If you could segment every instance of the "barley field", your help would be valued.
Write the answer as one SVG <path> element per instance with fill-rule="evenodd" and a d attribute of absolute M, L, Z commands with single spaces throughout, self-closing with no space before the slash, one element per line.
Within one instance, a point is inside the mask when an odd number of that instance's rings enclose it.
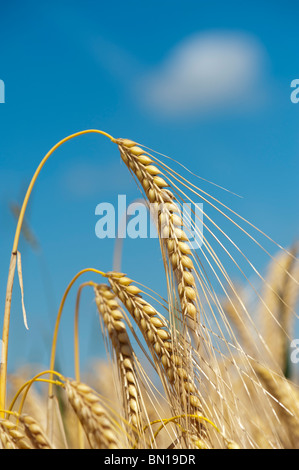
<path fill-rule="evenodd" d="M 59 142 L 45 155 L 34 174 L 19 212 L 8 275 L 2 340 L 0 441 L 3 449 L 91 448 L 100 449 L 274 449 L 299 447 L 299 391 L 292 365 L 297 361 L 293 342 L 299 286 L 298 242 L 287 248 L 281 247 L 266 234 L 211 194 L 203 190 L 195 175 L 188 171 L 186 161 L 176 162 L 132 140 L 115 138 L 103 131 L 92 129 L 73 134 Z M 132 176 L 132 184 L 141 191 L 159 235 L 156 241 L 163 260 L 167 297 L 130 278 L 130 274 L 112 270 L 103 273 L 98 266 L 82 268 L 69 283 L 61 300 L 53 333 L 49 368 L 30 375 L 30 368 L 7 375 L 8 345 L 15 340 L 9 337 L 10 314 L 14 279 L 19 281 L 25 328 L 28 322 L 24 302 L 25 294 L 21 258 L 18 248 L 27 206 L 39 175 L 54 152 L 68 141 L 92 133 L 108 138 Z M 99 360 L 90 376 L 80 367 L 79 336 L 80 292 L 88 286 L 99 316 L 99 330 L 107 351 L 107 361 Z M 62 367 L 56 371 L 56 353 L 60 321 L 69 292 L 74 289 L 78 292 L 74 315 L 74 377 L 65 377 Z M 247 254 L 249 244 L 268 257 L 266 275 L 261 274 Z M 184 203 L 192 202 L 193 224 L 183 211 Z M 243 284 L 234 282 L 232 267 L 243 275 Z M 242 245 L 232 238 L 237 231 L 241 233 Z M 88 275 L 92 280 L 79 281 Z"/>
<path fill-rule="evenodd" d="M 177 464 L 191 456 L 190 464 L 202 464 L 203 450 L 272 450 L 299 449 L 299 137 L 299 2 L 218 0 L 111 1 L 77 0 L 26 1 L 0 2 L 0 449 L 100 450 L 100 463 L 137 465 L 138 455 L 166 456 L 156 463 Z M 114 460 L 123 454 L 128 460 Z"/>

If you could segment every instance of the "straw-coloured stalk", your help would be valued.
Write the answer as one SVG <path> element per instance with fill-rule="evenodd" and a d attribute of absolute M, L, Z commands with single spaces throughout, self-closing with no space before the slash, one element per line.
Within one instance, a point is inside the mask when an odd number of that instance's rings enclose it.
<path fill-rule="evenodd" d="M 85 384 L 72 381 L 66 380 L 65 385 L 66 394 L 69 401 L 82 425 L 90 444 L 91 448 L 96 449 L 116 449 L 121 448 L 120 439 L 116 427 L 108 413 L 100 402 L 99 398 L 91 388 Z"/>
<path fill-rule="evenodd" d="M 196 305 L 197 291 L 193 274 L 194 266 L 190 257 L 191 251 L 187 243 L 188 239 L 186 233 L 181 229 L 184 225 L 180 207 L 174 202 L 175 198 L 174 194 L 167 188 L 168 184 L 161 176 L 161 172 L 156 166 L 152 165 L 152 160 L 143 149 L 135 145 L 135 143 L 126 139 L 117 139 L 117 143 L 123 160 L 128 167 L 136 176 L 141 184 L 150 203 L 152 212 L 157 223 L 157 229 L 167 253 L 178 284 L 178 289 L 183 317 L 189 316 L 193 319 L 197 319 L 197 310 Z"/>
<path fill-rule="evenodd" d="M 44 166 L 53 153 L 63 144 L 75 137 L 90 133 L 94 133 L 103 135 L 107 137 L 113 142 L 116 140 L 110 135 L 103 131 L 95 129 L 88 129 L 71 135 L 63 139 L 53 146 L 49 152 L 44 157 L 38 166 L 33 176 L 29 185 L 20 211 L 14 239 L 8 275 L 6 294 L 2 339 L 3 343 L 2 352 L 2 360 L 0 364 L 0 406 L 1 410 L 5 409 L 6 397 L 7 373 L 7 366 L 8 346 L 10 322 L 10 315 L 15 272 L 17 258 L 18 246 L 24 220 L 25 214 L 31 194 L 35 185 L 37 179 Z M 3 412 L 1 411 L 0 416 L 3 417 Z"/>
<path fill-rule="evenodd" d="M 141 414 L 141 403 L 136 370 L 135 371 L 133 349 L 126 330 L 123 315 L 120 310 L 115 295 L 107 285 L 97 285 L 95 288 L 95 298 L 98 310 L 103 319 L 116 355 L 120 379 L 123 391 L 124 406 L 126 419 L 139 433 L 142 429 Z"/>
<path fill-rule="evenodd" d="M 113 291 L 126 307 L 136 322 L 142 333 L 147 343 L 155 361 L 158 371 L 161 366 L 164 370 L 167 381 L 177 396 L 177 400 L 180 404 L 182 412 L 186 412 L 200 416 L 202 415 L 202 405 L 196 387 L 186 364 L 185 358 L 181 349 L 177 348 L 174 343 L 166 322 L 151 305 L 140 296 L 140 289 L 136 286 L 131 284 L 133 281 L 122 274 L 110 272 L 107 276 Z M 203 431 L 203 425 L 198 425 L 199 421 L 197 419 L 194 424 Z M 171 392 L 171 399 L 174 400 L 173 392 Z"/>

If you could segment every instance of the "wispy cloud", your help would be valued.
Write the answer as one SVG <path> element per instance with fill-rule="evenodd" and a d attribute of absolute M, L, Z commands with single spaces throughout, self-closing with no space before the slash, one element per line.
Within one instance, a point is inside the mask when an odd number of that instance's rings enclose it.
<path fill-rule="evenodd" d="M 234 111 L 247 113 L 251 109 L 259 109 L 267 101 L 272 89 L 272 77 L 268 70 L 269 60 L 264 47 L 256 36 L 243 31 L 221 30 L 210 30 L 196 33 L 180 40 L 166 54 L 163 60 L 149 68 L 145 55 L 141 58 L 125 48 L 123 43 L 116 43 L 98 33 L 95 22 L 85 16 L 82 28 L 83 10 L 73 10 L 72 15 L 72 22 L 77 21 L 81 32 L 79 36 L 73 33 L 72 40 L 85 48 L 97 65 L 110 76 L 122 96 L 129 96 L 142 111 L 148 111 L 160 116 L 176 118 L 197 115 L 208 115 L 225 111 L 226 115 Z M 63 23 L 59 23 L 59 18 L 52 19 L 64 30 Z M 72 28 L 73 32 L 78 28 Z"/>
<path fill-rule="evenodd" d="M 253 37 L 244 33 L 211 31 L 194 35 L 177 44 L 161 64 L 140 80 L 138 89 L 143 105 L 152 110 L 162 114 L 175 116 L 193 113 L 207 113 L 217 111 L 256 106 L 264 100 L 267 74 L 267 56 L 261 44 Z"/>

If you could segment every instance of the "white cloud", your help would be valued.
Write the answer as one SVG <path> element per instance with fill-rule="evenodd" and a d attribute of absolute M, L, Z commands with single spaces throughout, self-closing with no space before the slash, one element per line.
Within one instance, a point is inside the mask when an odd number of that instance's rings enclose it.
<path fill-rule="evenodd" d="M 244 33 L 223 32 L 215 31 L 195 35 L 184 40 L 173 49 L 163 63 L 141 80 L 139 91 L 141 95 L 143 103 L 152 110 L 168 115 L 188 114 L 196 112 L 206 113 L 216 111 L 220 109 L 228 109 L 257 105 L 263 98 L 266 76 L 266 69 L 267 59 L 263 48 L 254 37 Z"/>

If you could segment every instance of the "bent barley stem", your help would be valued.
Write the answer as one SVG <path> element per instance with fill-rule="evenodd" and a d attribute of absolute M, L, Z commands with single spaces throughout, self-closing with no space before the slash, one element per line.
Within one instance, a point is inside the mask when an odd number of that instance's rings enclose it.
<path fill-rule="evenodd" d="M 36 181 L 44 165 L 57 148 L 66 142 L 78 136 L 90 133 L 97 133 L 108 137 L 113 142 L 117 141 L 109 134 L 103 131 L 95 129 L 89 129 L 87 130 L 81 131 L 68 136 L 60 141 L 55 145 L 52 148 L 45 156 L 40 163 L 36 170 L 27 190 L 19 216 L 16 230 L 14 240 L 10 263 L 8 277 L 5 302 L 5 307 L 3 324 L 2 347 L 2 352 L 0 368 L 0 409 L 5 409 L 6 395 L 7 371 L 8 342 L 9 336 L 10 316 L 12 296 L 17 254 L 19 241 L 25 214 L 29 199 Z M 0 417 L 2 417 L 4 413 L 0 412 Z"/>
<path fill-rule="evenodd" d="M 45 379 L 41 379 L 37 378 L 33 381 L 34 380 L 27 382 L 27 387 L 21 400 L 21 402 L 19 408 L 19 414 L 21 414 L 29 391 L 32 385 L 36 382 L 50 383 L 57 386 L 64 388 L 64 383 L 57 380 Z"/>
<path fill-rule="evenodd" d="M 93 272 L 101 275 L 106 278 L 106 274 L 102 271 L 92 268 L 86 268 L 77 273 L 71 281 L 68 286 L 63 296 L 59 309 L 56 320 L 52 342 L 51 354 L 50 363 L 50 369 L 54 371 L 57 345 L 57 341 L 59 326 L 61 318 L 62 313 L 66 299 L 72 287 L 78 278 L 83 274 L 87 272 Z M 51 401 L 49 401 L 47 425 L 48 425 L 48 434 L 51 435 L 52 431 L 50 421 L 52 410 Z M 49 382 L 48 395 L 50 399 L 53 394 L 53 384 Z M 51 375 L 49 379 L 53 379 L 53 375 Z"/>
<path fill-rule="evenodd" d="M 53 336 L 51 353 L 50 366 L 50 370 L 54 370 L 57 343 L 58 331 L 62 313 L 66 299 L 72 287 L 78 278 L 83 274 L 87 272 L 93 272 L 101 275 L 106 278 L 106 274 L 102 271 L 92 268 L 86 268 L 77 273 L 71 281 L 68 286 L 63 296 L 56 319 Z M 51 398 L 53 388 L 50 383 L 49 390 L 49 395 Z"/>
<path fill-rule="evenodd" d="M 61 380 L 65 380 L 64 379 L 63 375 L 53 370 L 49 370 L 38 373 L 37 375 L 36 375 L 31 379 L 23 384 L 16 393 L 10 405 L 9 410 L 11 412 L 18 398 L 24 389 L 27 387 L 27 390 L 26 390 L 22 399 L 22 403 L 20 407 L 19 413 L 21 413 L 22 408 L 27 395 L 30 388 L 36 380 L 37 381 L 41 381 L 40 376 L 48 374 L 55 375 L 61 379 Z M 46 379 L 41 380 L 45 382 L 49 382 L 53 379 L 48 380 Z M 56 383 L 58 384 L 58 381 L 53 381 Z"/>

